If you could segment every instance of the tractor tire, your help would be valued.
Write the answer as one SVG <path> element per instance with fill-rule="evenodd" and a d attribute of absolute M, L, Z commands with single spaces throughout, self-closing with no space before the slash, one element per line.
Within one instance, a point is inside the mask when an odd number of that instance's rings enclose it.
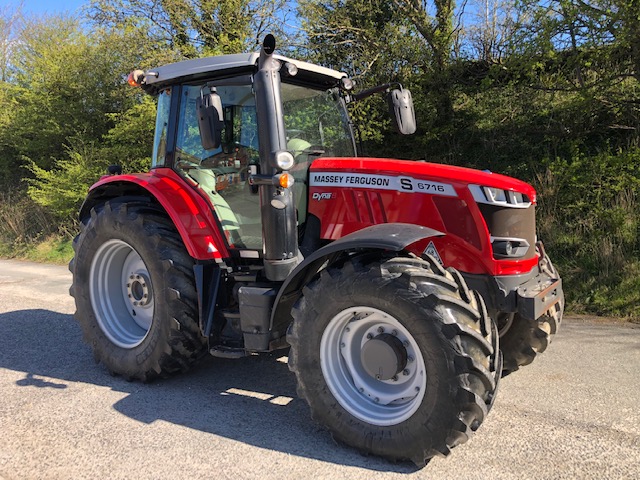
<path fill-rule="evenodd" d="M 500 345 L 503 354 L 504 364 L 502 376 L 506 376 L 533 362 L 538 354 L 543 353 L 551 342 L 553 336 L 559 329 L 561 322 L 563 309 L 562 302 L 559 302 L 536 320 L 528 320 L 516 314 L 510 327 L 500 339 Z"/>
<path fill-rule="evenodd" d="M 454 270 L 445 271 L 434 259 L 404 258 L 368 260 L 364 257 L 355 257 L 338 266 L 330 266 L 305 287 L 292 312 L 294 319 L 287 339 L 291 346 L 288 366 L 297 376 L 298 393 L 309 405 L 313 419 L 328 429 L 335 440 L 352 446 L 366 454 L 375 454 L 393 461 L 410 460 L 421 467 L 436 455 L 447 456 L 452 448 L 467 441 L 484 420 L 493 403 L 502 366 L 495 325 L 488 316 L 482 298 L 467 288 L 460 274 Z"/>
<path fill-rule="evenodd" d="M 564 312 L 564 296 L 538 319 L 526 319 L 517 314 L 513 317 L 512 321 L 504 333 L 500 331 L 500 345 L 503 355 L 503 377 L 518 370 L 521 366 L 525 366 L 533 362 L 537 355 L 544 352 L 551 342 L 552 338 L 559 330 Z M 559 278 L 559 274 L 545 253 L 540 268 L 552 278 Z"/>
<path fill-rule="evenodd" d="M 200 335 L 198 324 L 198 308 L 193 269 L 193 260 L 188 254 L 173 224 L 161 211 L 144 201 L 110 201 L 92 208 L 90 217 L 83 219 L 80 233 L 74 241 L 74 257 L 68 266 L 74 277 L 70 291 L 76 303 L 75 317 L 82 329 L 84 340 L 91 346 L 96 362 L 102 362 L 112 375 L 119 374 L 129 380 L 149 381 L 154 378 L 188 370 L 195 361 L 206 352 L 206 339 Z"/>

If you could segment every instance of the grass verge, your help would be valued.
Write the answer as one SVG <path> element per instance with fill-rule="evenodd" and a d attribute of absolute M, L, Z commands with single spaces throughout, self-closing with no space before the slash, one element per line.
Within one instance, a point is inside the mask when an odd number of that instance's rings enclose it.
<path fill-rule="evenodd" d="M 4 243 L 0 243 L 0 257 L 38 262 L 49 263 L 61 265 L 68 264 L 73 256 L 72 240 L 64 237 L 54 236 L 50 236 L 42 240 L 25 243 L 16 243 L 10 244 Z"/>

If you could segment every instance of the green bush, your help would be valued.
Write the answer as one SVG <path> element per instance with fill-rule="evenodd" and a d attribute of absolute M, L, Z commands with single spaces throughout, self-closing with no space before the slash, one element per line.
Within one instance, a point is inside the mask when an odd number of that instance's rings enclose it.
<path fill-rule="evenodd" d="M 78 210 L 87 193 L 89 186 L 105 174 L 109 162 L 101 156 L 102 152 L 92 145 L 81 143 L 67 149 L 67 158 L 53 160 L 53 169 L 44 169 L 40 167 L 33 161 L 28 162 L 27 167 L 34 177 L 27 179 L 29 196 L 39 205 L 48 209 L 56 220 L 63 225 L 70 225 L 75 223 Z"/>
<path fill-rule="evenodd" d="M 579 155 L 569 160 L 557 159 L 553 162 L 547 161 L 547 171 L 538 178 L 539 201 L 538 216 L 538 233 L 560 268 L 564 279 L 570 310 L 598 314 L 640 316 L 640 282 L 637 277 L 640 270 L 640 242 L 638 236 L 640 229 L 640 213 L 637 200 L 640 194 L 640 148 L 624 152 L 604 153 L 592 156 Z"/>

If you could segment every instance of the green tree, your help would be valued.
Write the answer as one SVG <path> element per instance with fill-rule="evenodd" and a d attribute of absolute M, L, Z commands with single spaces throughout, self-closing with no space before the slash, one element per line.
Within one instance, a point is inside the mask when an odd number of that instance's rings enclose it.
<path fill-rule="evenodd" d="M 90 185 L 97 180 L 109 164 L 119 163 L 127 170 L 147 170 L 150 164 L 155 110 L 153 99 L 128 86 L 125 80 L 127 72 L 137 68 L 145 68 L 176 59 L 173 54 L 150 43 L 143 45 L 138 41 L 143 30 L 130 28 L 107 31 L 102 29 L 88 30 L 75 18 L 60 16 L 28 20 L 18 35 L 18 46 L 13 50 L 9 80 L 0 91 L 0 99 L 7 108 L 0 110 L 0 166 L 9 174 L 1 178 L 8 188 L 20 188 L 19 179 L 26 176 L 29 182 L 29 194 L 40 204 L 48 208 L 54 219 L 67 221 Z"/>
<path fill-rule="evenodd" d="M 111 164 L 118 164 L 122 166 L 124 172 L 140 172 L 147 171 L 151 164 L 151 158 L 155 124 L 156 107 L 155 99 L 145 94 L 139 102 L 123 112 L 111 115 L 114 126 L 104 137 L 101 145 L 102 155 Z"/>
<path fill-rule="evenodd" d="M 299 2 L 299 10 L 306 39 L 306 50 L 315 61 L 349 72 L 358 79 L 363 78 L 360 88 L 396 80 L 412 88 L 418 119 L 418 132 L 411 140 L 385 136 L 387 117 L 383 103 L 375 99 L 353 106 L 355 117 L 363 127 L 365 140 L 376 141 L 376 150 L 388 155 L 415 158 L 426 158 L 449 162 L 455 161 L 459 143 L 457 136 L 462 118 L 456 106 L 456 96 L 459 83 L 465 81 L 468 74 L 458 58 L 460 40 L 459 15 L 454 0 L 419 1 L 415 0 L 335 0 L 316 2 L 308 0 Z"/>
<path fill-rule="evenodd" d="M 142 27 L 154 41 L 174 51 L 180 56 L 186 58 L 229 53 L 239 53 L 254 49 L 267 32 L 277 33 L 280 38 L 285 38 L 284 24 L 289 9 L 287 0 L 164 0 L 152 2 L 145 0 L 93 0 L 89 11 L 93 21 L 102 26 L 119 29 L 127 26 L 138 28 Z"/>
<path fill-rule="evenodd" d="M 12 144 L 19 150 L 20 154 L 33 160 L 45 167 L 49 166 L 51 157 L 59 156 L 63 151 L 66 138 L 81 131 L 104 128 L 101 112 L 94 102 L 97 96 L 94 89 L 91 96 L 86 83 L 93 74 L 80 59 L 86 58 L 90 47 L 88 38 L 83 34 L 76 20 L 57 16 L 47 24 L 33 21 L 28 22 L 22 30 L 13 65 L 13 72 L 17 110 L 10 131 Z"/>
<path fill-rule="evenodd" d="M 399 16 L 390 2 L 363 0 L 332 0 L 323 2 L 300 1 L 298 9 L 305 37 L 296 54 L 306 59 L 345 72 L 356 80 L 356 91 L 391 82 L 398 82 L 407 87 L 413 88 L 421 77 L 428 53 L 413 25 L 406 19 Z M 364 144 L 366 154 L 374 151 L 391 156 L 413 158 L 421 154 L 420 142 L 405 142 L 404 148 L 400 148 L 397 136 L 386 135 L 391 132 L 385 101 L 377 95 L 351 105 L 351 113 Z M 421 88 L 413 91 L 417 106 L 425 105 Z"/>
<path fill-rule="evenodd" d="M 15 160 L 17 153 L 8 138 L 12 122 L 15 117 L 15 89 L 11 81 L 11 65 L 14 54 L 16 42 L 22 19 L 20 9 L 14 9 L 4 6 L 0 11 L 0 188 L 4 191 L 19 180 L 21 172 L 17 172 Z"/>
<path fill-rule="evenodd" d="M 32 161 L 27 164 L 27 168 L 33 175 L 28 181 L 28 195 L 38 204 L 48 208 L 57 223 L 63 227 L 75 225 L 78 209 L 86 195 L 88 187 L 100 178 L 109 162 L 103 156 L 101 150 L 91 143 L 85 143 L 82 138 L 69 139 L 70 145 L 66 149 L 65 155 L 53 160 L 53 166 L 47 169 L 42 168 Z"/>
<path fill-rule="evenodd" d="M 49 168 L 52 158 L 59 158 L 64 154 L 68 138 L 79 136 L 87 140 L 99 140 L 113 125 L 113 121 L 107 114 L 123 111 L 136 101 L 133 95 L 125 89 L 122 75 L 136 67 L 131 58 L 140 56 L 122 49 L 127 45 L 127 39 L 117 35 L 104 32 L 90 36 L 84 31 L 76 19 L 65 17 L 49 17 L 41 21 L 28 21 L 22 31 L 12 66 L 12 100 L 15 108 L 5 142 L 21 156 L 31 159 L 43 168 Z M 114 48 L 119 51 L 120 55 L 113 55 Z"/>
<path fill-rule="evenodd" d="M 457 33 L 454 28 L 455 6 L 455 0 L 435 0 L 431 1 L 419 0 L 393 0 L 393 4 L 397 7 L 399 13 L 407 17 L 415 27 L 424 41 L 429 46 L 430 60 L 426 89 L 430 91 L 434 101 L 438 123 L 447 126 L 451 124 L 453 117 L 452 81 L 449 67 L 451 63 Z M 433 15 L 429 14 L 431 5 L 435 11 Z"/>
<path fill-rule="evenodd" d="M 568 127 L 570 137 L 595 152 L 608 144 L 614 148 L 638 144 L 640 124 L 640 59 L 638 45 L 640 41 L 640 3 L 636 0 L 554 0 L 542 3 L 526 0 L 519 3 L 520 19 L 519 30 L 512 43 L 510 59 L 507 66 L 511 76 L 524 85 L 558 99 L 566 106 L 569 98 L 573 104 L 572 121 L 578 128 Z"/>

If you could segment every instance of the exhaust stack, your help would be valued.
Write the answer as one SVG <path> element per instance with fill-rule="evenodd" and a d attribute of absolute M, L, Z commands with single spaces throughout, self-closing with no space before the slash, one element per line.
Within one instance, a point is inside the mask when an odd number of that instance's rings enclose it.
<path fill-rule="evenodd" d="M 277 160 L 287 156 L 286 134 L 281 96 L 281 80 L 280 73 L 281 63 L 272 56 L 276 45 L 275 38 L 270 34 L 265 37 L 258 62 L 258 70 L 254 77 L 254 86 L 259 137 L 260 176 L 275 176 L 282 171 Z M 295 204 L 292 189 L 260 182 L 259 189 L 261 211 L 265 274 L 268 279 L 274 281 L 284 281 L 302 258 L 299 252 L 298 245 Z"/>

